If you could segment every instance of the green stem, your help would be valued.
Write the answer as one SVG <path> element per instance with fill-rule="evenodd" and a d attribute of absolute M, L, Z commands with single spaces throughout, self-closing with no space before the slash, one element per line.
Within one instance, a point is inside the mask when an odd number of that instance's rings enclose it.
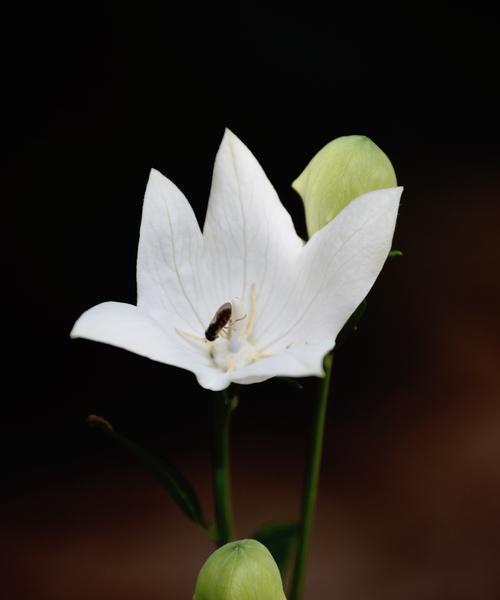
<path fill-rule="evenodd" d="M 325 418 L 329 392 L 333 357 L 331 353 L 324 358 L 325 376 L 321 383 L 315 406 L 311 443 L 306 470 L 303 491 L 303 497 L 301 521 L 299 532 L 298 547 L 291 585 L 290 600 L 298 600 L 302 597 L 305 581 L 306 565 L 310 544 L 310 540 L 317 494 L 323 443 Z"/>
<path fill-rule="evenodd" d="M 216 524 L 216 542 L 219 547 L 232 540 L 233 523 L 231 502 L 230 479 L 229 450 L 229 434 L 231 414 L 237 405 L 237 397 L 229 395 L 228 391 L 224 391 L 214 396 L 213 411 L 213 487 Z"/>

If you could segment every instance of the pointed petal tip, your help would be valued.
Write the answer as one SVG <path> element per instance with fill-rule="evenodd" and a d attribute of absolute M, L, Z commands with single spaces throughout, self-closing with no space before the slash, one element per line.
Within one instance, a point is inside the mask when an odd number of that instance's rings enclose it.
<path fill-rule="evenodd" d="M 244 142 L 230 129 L 226 127 L 224 133 L 220 146 L 221 148 L 228 144 L 232 149 L 237 150 L 242 150 L 250 154 L 250 151 Z"/>
<path fill-rule="evenodd" d="M 169 182 L 168 178 L 164 175 L 158 170 L 152 167 L 150 170 L 148 179 L 147 186 L 158 183 L 161 184 L 165 182 Z"/>
<path fill-rule="evenodd" d="M 232 138 L 237 138 L 237 137 L 229 127 L 225 127 L 224 130 L 223 138 L 227 136 L 229 138 L 234 137 Z"/>
<path fill-rule="evenodd" d="M 244 145 L 243 144 L 239 138 L 230 129 L 226 127 L 224 131 L 224 133 L 220 146 L 222 147 L 226 145 L 230 145 L 228 146 L 233 147 L 240 145 Z"/>
<path fill-rule="evenodd" d="M 355 205 L 361 203 L 366 203 L 371 204 L 374 200 L 381 203 L 398 204 L 403 191 L 403 186 L 395 186 L 397 187 L 383 188 L 364 193 L 351 201 L 341 212 L 342 212 L 348 209 L 352 211 L 351 205 Z"/>
<path fill-rule="evenodd" d="M 80 317 L 76 320 L 71 329 L 69 334 L 69 338 L 72 339 L 78 339 L 82 337 L 81 334 L 79 325 L 83 316 L 88 311 L 84 311 Z"/>
<path fill-rule="evenodd" d="M 396 206 L 400 206 L 399 205 L 404 188 L 403 186 L 397 186 L 393 188 L 388 188 L 392 194 L 392 199 Z"/>
<path fill-rule="evenodd" d="M 171 194 L 174 192 L 178 192 L 182 194 L 181 190 L 177 186 L 172 180 L 155 168 L 153 166 L 150 170 L 148 179 L 146 187 L 146 193 L 149 191 L 155 190 Z"/>
<path fill-rule="evenodd" d="M 387 188 L 385 189 L 392 190 L 395 196 L 400 197 L 403 191 L 404 191 L 404 187 L 400 185 L 399 185 L 392 188 Z"/>
<path fill-rule="evenodd" d="M 70 339 L 89 339 L 93 341 L 99 341 L 94 339 L 91 335 L 90 331 L 88 330 L 89 316 L 92 317 L 97 307 L 101 308 L 100 307 L 106 303 L 102 303 L 90 308 L 86 310 L 78 317 L 70 331 L 69 335 Z"/>
<path fill-rule="evenodd" d="M 162 174 L 155 168 L 153 167 L 150 169 L 149 176 L 150 179 L 154 177 L 162 176 Z"/>

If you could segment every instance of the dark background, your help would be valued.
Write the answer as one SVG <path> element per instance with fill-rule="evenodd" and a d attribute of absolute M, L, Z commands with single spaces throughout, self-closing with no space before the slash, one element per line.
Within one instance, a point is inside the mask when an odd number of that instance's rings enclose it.
<path fill-rule="evenodd" d="M 135 262 L 143 195 L 150 167 L 158 168 L 182 189 L 203 222 L 214 157 L 226 125 L 255 152 L 303 236 L 305 229 L 300 199 L 289 186 L 317 150 L 337 135 L 367 134 L 390 156 L 405 191 L 394 245 L 405 257 L 390 261 L 369 297 L 369 308 L 358 333 L 337 351 L 316 525 L 306 597 L 385 600 L 498 598 L 500 594 L 500 544 L 499 271 L 498 20 L 477 4 L 470 8 L 341 9 L 332 4 L 327 12 L 310 4 L 281 11 L 234 7 L 230 10 L 109 8 L 23 9 L 5 15 L 2 59 L 4 143 L 6 147 L 4 197 L 4 396 L 0 431 L 3 481 L 0 547 L 5 598 L 46 600 L 190 598 L 196 573 L 212 548 L 199 529 L 183 518 L 165 492 L 127 456 L 83 422 L 89 412 L 107 416 L 119 430 L 173 460 L 190 476 L 210 513 L 210 393 L 198 387 L 192 375 L 104 345 L 69 340 L 68 333 L 80 312 L 106 299 L 135 303 Z M 272 382 L 244 388 L 233 426 L 233 468 L 237 535 L 248 536 L 263 522 L 297 515 L 314 381 L 306 381 L 304 392 Z"/>

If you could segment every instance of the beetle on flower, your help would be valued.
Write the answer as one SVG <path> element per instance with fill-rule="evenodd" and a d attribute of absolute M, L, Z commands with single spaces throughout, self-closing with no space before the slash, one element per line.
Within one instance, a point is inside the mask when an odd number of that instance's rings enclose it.
<path fill-rule="evenodd" d="M 227 129 L 216 158 L 207 213 L 202 234 L 190 205 L 177 187 L 155 169 L 151 171 L 145 195 L 137 260 L 137 306 L 116 302 L 105 302 L 85 311 L 75 324 L 70 335 L 117 346 L 157 361 L 193 371 L 201 387 L 221 391 L 232 382 L 247 384 L 263 381 L 275 376 L 323 376 L 323 357 L 334 347 L 337 334 L 375 282 L 390 251 L 402 188 L 394 187 L 367 193 L 352 201 L 331 221 L 319 230 L 305 243 L 296 233 L 291 219 L 257 160 L 234 134 Z M 218 313 L 225 307 L 224 317 Z"/>

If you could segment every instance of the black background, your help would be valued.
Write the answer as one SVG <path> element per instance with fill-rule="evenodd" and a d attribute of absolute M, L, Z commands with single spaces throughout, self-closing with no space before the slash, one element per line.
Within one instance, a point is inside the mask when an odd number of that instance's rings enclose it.
<path fill-rule="evenodd" d="M 368 135 L 390 156 L 405 191 L 394 246 L 404 251 L 404 258 L 390 260 L 369 298 L 369 309 L 360 330 L 337 354 L 328 428 L 339 435 L 327 447 L 324 495 L 332 487 L 332 503 L 344 495 L 354 520 L 377 524 L 377 537 L 388 528 L 400 542 L 399 550 L 376 549 L 367 561 L 381 578 L 415 543 L 421 512 L 426 514 L 429 536 L 440 530 L 442 504 L 430 500 L 434 480 L 417 476 L 407 490 L 403 520 L 390 518 L 398 504 L 388 486 L 413 480 L 414 469 L 440 459 L 436 448 L 449 448 L 445 463 L 458 464 L 455 481 L 468 486 L 468 473 L 447 436 L 471 440 L 470 420 L 490 425 L 495 440 L 498 392 L 498 233 L 498 21 L 488 11 L 473 7 L 342 8 L 336 6 L 257 10 L 249 5 L 230 9 L 108 7 L 95 10 L 85 7 L 39 9 L 6 14 L 3 57 L 5 169 L 4 200 L 4 394 L 1 439 L 6 487 L 9 554 L 15 576 L 23 561 L 23 543 L 44 531 L 42 549 L 56 547 L 53 530 L 79 522 L 81 495 L 68 493 L 67 481 L 89 484 L 122 468 L 123 478 L 158 493 L 138 471 L 127 472 L 127 459 L 83 423 L 87 413 L 103 414 L 123 431 L 186 465 L 203 489 L 209 444 L 210 394 L 198 387 L 192 375 L 103 345 L 68 338 L 73 323 L 84 310 L 106 299 L 135 303 L 135 262 L 143 195 L 150 167 L 158 169 L 182 188 L 203 223 L 215 154 L 226 125 L 248 145 L 265 169 L 302 236 L 306 236 L 301 201 L 289 186 L 317 150 L 336 136 L 357 133 Z M 274 382 L 244 389 L 235 422 L 235 471 L 240 457 L 247 471 L 236 480 L 244 507 L 246 485 L 283 499 L 292 518 L 298 497 L 313 381 L 301 392 Z M 500 554 L 500 523 L 491 498 L 499 500 L 493 465 L 500 455 L 497 443 L 474 465 L 485 477 L 455 518 L 482 514 L 487 524 L 463 532 L 459 564 L 480 564 Z M 426 589 L 430 598 L 493 598 L 498 591 L 496 575 L 485 567 L 471 585 L 453 584 L 455 575 L 432 579 L 443 572 L 423 550 L 408 586 L 374 593 L 369 576 L 362 592 L 373 598 L 410 598 Z M 9 598 L 22 588 L 25 597 L 75 598 L 54 578 L 37 580 L 34 556 L 23 588 L 14 575 Z M 281 452 L 285 454 L 275 486 L 262 490 L 262 464 Z M 342 590 L 345 598 L 356 597 L 360 590 L 321 577 L 318 566 L 316 594 Z M 418 457 L 385 467 L 404 441 Z M 114 506 L 123 505 L 129 486 L 119 483 L 108 492 Z M 168 570 L 147 597 L 156 598 L 177 576 Z M 71 517 L 60 521 L 43 506 L 71 505 Z M 445 483 L 435 498 L 454 507 Z M 243 515 L 239 535 L 249 535 L 252 517 Z M 102 501 L 97 490 L 87 498 L 99 513 Z M 193 573 L 176 587 L 188 597 Z M 317 545 L 332 553 L 332 540 L 317 539 Z M 69 569 L 67 589 L 81 585 Z M 43 496 L 40 511 L 35 516 L 30 503 Z M 380 471 L 371 474 L 369 457 L 374 455 Z M 92 586 L 79 597 L 100 597 Z M 99 526 L 94 542 L 111 533 Z M 456 545 L 454 539 L 441 547 L 443 555 Z M 429 500 L 416 512 L 415 497 Z M 194 565 L 208 552 L 201 545 Z M 171 529 L 168 538 L 183 535 L 181 529 Z M 131 599 L 142 593 L 129 587 Z M 166 510 L 177 511 L 166 498 Z"/>

